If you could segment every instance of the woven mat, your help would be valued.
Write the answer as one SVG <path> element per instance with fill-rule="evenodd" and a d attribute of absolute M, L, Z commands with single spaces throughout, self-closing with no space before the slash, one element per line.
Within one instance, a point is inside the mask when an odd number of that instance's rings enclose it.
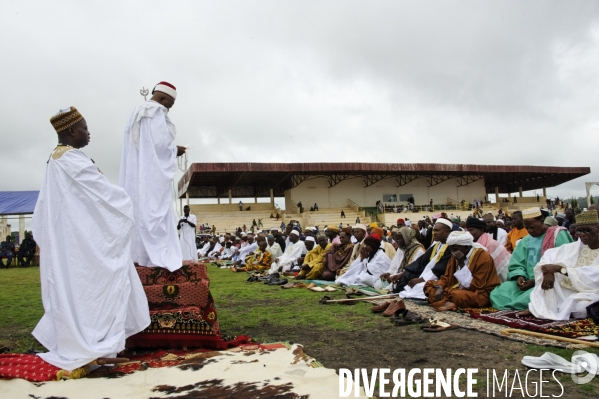
<path fill-rule="evenodd" d="M 457 325 L 463 328 L 477 331 L 488 334 L 494 335 L 505 339 L 543 346 L 550 346 L 568 348 L 572 347 L 572 344 L 566 342 L 529 336 L 518 334 L 511 334 L 507 336 L 501 334 L 501 331 L 506 330 L 507 326 L 493 323 L 479 319 L 472 318 L 469 314 L 465 313 L 451 312 L 438 312 L 425 301 L 419 301 L 405 300 L 406 307 L 408 310 L 418 314 L 426 318 L 434 318 L 448 323 Z"/>

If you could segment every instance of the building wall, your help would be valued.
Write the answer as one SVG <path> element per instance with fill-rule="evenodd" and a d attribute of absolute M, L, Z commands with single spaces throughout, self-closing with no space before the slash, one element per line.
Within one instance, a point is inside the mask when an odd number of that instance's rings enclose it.
<path fill-rule="evenodd" d="M 347 207 L 349 199 L 361 206 L 374 206 L 378 200 L 383 201 L 383 194 L 396 195 L 397 202 L 402 203 L 407 201 L 400 201 L 400 194 L 412 194 L 417 205 L 428 204 L 431 197 L 435 204 L 446 204 L 448 198 L 458 201 L 464 200 L 470 203 L 476 198 L 483 201 L 485 194 L 484 180 L 479 180 L 467 186 L 457 187 L 456 179 L 451 179 L 430 188 L 426 179 L 415 180 L 406 185 L 398 187 L 395 179 L 384 179 L 369 187 L 364 187 L 364 181 L 360 178 L 346 180 L 329 189 L 327 179 L 323 178 L 305 181 L 298 186 L 285 192 L 285 201 L 287 211 L 296 209 L 295 203 L 302 201 L 304 208 L 308 209 L 316 202 L 320 208 L 330 208 Z"/>

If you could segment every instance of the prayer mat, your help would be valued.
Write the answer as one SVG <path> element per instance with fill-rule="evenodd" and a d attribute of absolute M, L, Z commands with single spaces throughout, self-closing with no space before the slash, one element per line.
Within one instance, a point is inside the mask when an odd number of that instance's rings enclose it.
<path fill-rule="evenodd" d="M 128 373 L 122 372 L 111 376 L 96 374 L 99 369 L 91 373 L 85 378 L 73 380 L 30 383 L 23 379 L 0 380 L 0 390 L 3 398 L 20 399 L 43 398 L 95 399 L 190 398 L 238 398 L 327 399 L 338 397 L 340 382 L 336 370 L 323 367 L 320 363 L 305 354 L 301 345 L 280 343 L 268 345 L 245 345 L 225 351 L 193 351 L 186 354 L 175 351 L 165 351 L 157 362 L 158 351 L 148 357 L 136 371 Z M 361 387 L 359 398 L 367 397 Z M 155 364 L 158 368 L 150 367 Z"/>
<path fill-rule="evenodd" d="M 491 312 L 492 309 L 466 309 L 472 318 L 478 319 L 493 323 L 505 325 L 510 327 L 542 333 L 562 336 L 569 338 L 577 338 L 585 336 L 599 335 L 599 327 L 591 319 L 587 319 L 567 321 L 558 321 L 539 319 L 533 316 L 518 316 L 519 311 L 509 310 Z"/>
<path fill-rule="evenodd" d="M 185 261 L 183 266 L 174 272 L 158 267 L 136 267 L 149 303 L 151 323 L 144 331 L 128 338 L 126 344 L 126 348 L 202 348 L 225 349 L 229 347 L 229 343 L 222 339 L 213 298 L 209 289 L 209 280 L 205 264 L 191 261 Z"/>

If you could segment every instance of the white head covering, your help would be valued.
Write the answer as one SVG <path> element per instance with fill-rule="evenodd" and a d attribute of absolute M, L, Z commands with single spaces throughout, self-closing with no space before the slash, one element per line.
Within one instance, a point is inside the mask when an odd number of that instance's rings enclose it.
<path fill-rule="evenodd" d="M 289 233 L 292 234 L 293 234 L 297 236 L 300 236 L 300 234 L 297 230 L 293 230 Z"/>
<path fill-rule="evenodd" d="M 247 233 L 243 232 L 241 233 L 241 237 L 247 237 Z"/>
<path fill-rule="evenodd" d="M 458 245 L 471 246 L 477 248 L 484 248 L 482 245 L 475 243 L 473 237 L 469 232 L 465 231 L 452 231 L 449 235 L 446 241 L 447 245 Z"/>
<path fill-rule="evenodd" d="M 505 225 L 504 221 L 501 219 L 497 219 L 496 221 L 497 223 L 501 223 L 501 224 Z"/>
<path fill-rule="evenodd" d="M 445 225 L 450 228 L 448 229 L 453 229 L 453 223 L 450 221 L 446 219 L 442 218 L 438 218 L 435 223 L 440 223 Z"/>
<path fill-rule="evenodd" d="M 356 228 L 364 230 L 365 232 L 367 231 L 367 227 L 363 224 L 355 224 L 357 225 L 353 226 L 353 229 L 357 229 Z"/>
<path fill-rule="evenodd" d="M 220 244 L 221 243 L 225 241 L 225 239 L 222 235 L 219 239 Z"/>
<path fill-rule="evenodd" d="M 310 241 L 315 242 L 315 240 L 313 236 L 309 236 L 307 237 L 306 237 L 305 241 Z"/>

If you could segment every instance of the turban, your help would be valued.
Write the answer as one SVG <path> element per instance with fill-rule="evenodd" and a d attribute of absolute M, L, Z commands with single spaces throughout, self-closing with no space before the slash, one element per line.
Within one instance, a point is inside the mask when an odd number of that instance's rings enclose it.
<path fill-rule="evenodd" d="M 453 223 L 450 221 L 444 218 L 438 218 L 436 221 L 436 223 L 438 223 L 442 224 L 446 226 L 451 230 L 453 229 Z"/>
<path fill-rule="evenodd" d="M 400 218 L 401 219 L 397 219 L 397 224 L 404 224 L 405 226 L 405 222 L 404 219 Z"/>
<path fill-rule="evenodd" d="M 369 226 L 370 228 L 374 228 L 379 226 L 378 225 L 376 222 L 372 222 Z"/>
<path fill-rule="evenodd" d="M 486 223 L 483 221 L 477 218 L 469 217 L 466 221 L 466 227 L 469 228 L 474 228 L 479 229 L 485 231 L 486 229 Z"/>
<path fill-rule="evenodd" d="M 527 219 L 536 218 L 542 216 L 542 215 L 541 211 L 539 207 L 535 207 L 531 208 L 523 209 L 522 213 L 522 217 L 523 219 Z"/>
<path fill-rule="evenodd" d="M 350 235 L 352 234 L 352 230 L 351 227 L 346 227 L 341 230 L 341 231 L 346 233 L 346 234 Z"/>
<path fill-rule="evenodd" d="M 367 227 L 363 224 L 357 224 L 352 228 L 356 229 L 360 229 L 366 232 L 367 231 Z"/>
<path fill-rule="evenodd" d="M 152 94 L 156 91 L 158 91 L 164 93 L 168 95 L 174 99 L 176 99 L 177 95 L 176 89 L 175 86 L 167 82 L 164 82 L 164 81 L 157 84 L 152 92 Z"/>
<path fill-rule="evenodd" d="M 598 214 L 596 210 L 589 210 L 587 211 L 583 211 L 578 215 L 576 216 L 577 226 L 584 225 L 594 225 L 599 224 L 599 219 Z"/>
<path fill-rule="evenodd" d="M 308 241 L 315 242 L 315 241 L 314 237 L 310 236 L 306 237 L 305 241 Z"/>
<path fill-rule="evenodd" d="M 381 240 L 379 236 L 375 234 L 372 234 L 364 239 L 364 243 L 367 244 L 375 250 L 379 249 L 381 245 Z"/>
<path fill-rule="evenodd" d="M 83 117 L 75 107 L 71 106 L 71 107 L 59 110 L 59 112 L 50 118 L 50 121 L 57 133 L 71 127 L 82 120 L 83 120 Z"/>
<path fill-rule="evenodd" d="M 334 231 L 332 232 L 337 232 L 337 234 L 340 230 L 338 226 L 330 225 L 328 225 L 327 228 L 327 230 Z"/>
<path fill-rule="evenodd" d="M 383 237 L 384 235 L 383 230 L 381 228 L 377 227 L 371 229 L 371 235 L 378 235 L 379 237 Z"/>
<path fill-rule="evenodd" d="M 558 224 L 557 220 L 550 216 L 547 216 L 544 221 L 544 224 L 548 226 L 557 226 Z"/>
<path fill-rule="evenodd" d="M 447 245 L 454 245 L 473 246 L 474 242 L 473 236 L 468 232 L 458 231 L 454 231 L 449 234 L 447 241 Z"/>
<path fill-rule="evenodd" d="M 299 237 L 300 235 L 299 231 L 295 230 L 293 230 L 289 233 L 292 234 L 293 234 Z"/>

